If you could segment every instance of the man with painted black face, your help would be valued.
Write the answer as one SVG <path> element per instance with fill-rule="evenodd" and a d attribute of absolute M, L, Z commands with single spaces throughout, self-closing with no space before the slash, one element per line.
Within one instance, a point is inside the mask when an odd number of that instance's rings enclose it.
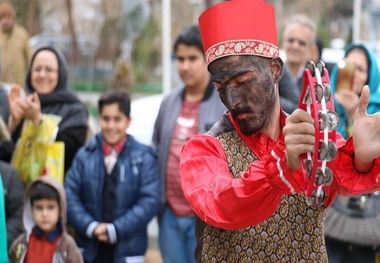
<path fill-rule="evenodd" d="M 304 176 L 300 168 L 299 155 L 308 152 L 313 152 L 315 139 L 313 120 L 304 110 L 296 109 L 288 118 L 281 110 L 278 92 L 278 83 L 282 68 L 282 62 L 278 55 L 274 11 L 272 6 L 261 0 L 232 0 L 212 6 L 201 15 L 199 21 L 206 58 L 211 76 L 228 111 L 220 121 L 207 134 L 194 136 L 183 148 L 180 170 L 182 187 L 186 198 L 200 220 L 197 229 L 197 258 L 199 262 L 300 262 L 304 261 L 327 262 L 323 231 L 324 210 L 334 199 L 337 194 L 356 194 L 380 189 L 380 158 L 380 141 L 378 137 L 380 130 L 380 115 L 366 115 L 366 109 L 369 95 L 368 88 L 364 88 L 355 118 L 353 137 L 346 142 L 339 134 L 336 143 L 339 149 L 332 166 L 334 177 L 333 183 L 327 188 L 325 202 L 320 206 L 306 202 Z"/>

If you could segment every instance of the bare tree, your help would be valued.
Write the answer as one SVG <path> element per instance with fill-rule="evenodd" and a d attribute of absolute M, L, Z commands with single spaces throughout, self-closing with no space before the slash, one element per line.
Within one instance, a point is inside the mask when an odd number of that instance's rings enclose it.
<path fill-rule="evenodd" d="M 29 0 L 27 3 L 26 23 L 26 28 L 30 35 L 33 35 L 37 33 L 38 32 L 37 23 L 37 19 L 35 18 L 38 18 L 37 13 L 37 9 L 38 5 L 37 0 Z"/>
<path fill-rule="evenodd" d="M 206 7 L 210 7 L 213 3 L 213 1 L 211 0 L 205 0 L 205 3 Z"/>
<path fill-rule="evenodd" d="M 217 3 L 227 1 L 229 0 L 204 0 L 204 1 L 206 8 L 207 8 Z"/>
<path fill-rule="evenodd" d="M 68 24 L 71 37 L 72 49 L 72 56 L 73 62 L 77 62 L 79 58 L 79 50 L 75 28 L 74 20 L 72 12 L 72 0 L 66 0 L 65 3 L 68 16 Z"/>
<path fill-rule="evenodd" d="M 102 11 L 105 18 L 100 32 L 99 39 L 99 45 L 97 51 L 96 58 L 102 60 L 115 62 L 116 59 L 120 53 L 120 44 L 122 40 L 120 34 L 120 20 L 121 0 L 102 0 Z"/>

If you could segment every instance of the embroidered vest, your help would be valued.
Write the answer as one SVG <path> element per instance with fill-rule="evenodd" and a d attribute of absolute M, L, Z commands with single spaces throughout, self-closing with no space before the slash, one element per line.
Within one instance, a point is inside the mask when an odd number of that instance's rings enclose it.
<path fill-rule="evenodd" d="M 222 262 L 230 263 L 261 262 L 327 262 L 327 254 L 324 240 L 323 223 L 325 214 L 323 208 L 312 207 L 307 204 L 304 196 L 300 194 L 290 196 L 284 195 L 281 200 L 278 210 L 270 217 L 266 220 L 258 225 L 234 231 L 228 231 L 208 225 L 205 225 L 199 241 L 203 243 L 200 246 L 200 258 L 201 262 L 213 262 L 217 263 Z M 239 177 L 241 172 L 247 170 L 249 163 L 258 159 L 242 141 L 235 131 L 230 132 L 225 132 L 218 136 L 226 154 L 231 174 L 235 177 Z"/>

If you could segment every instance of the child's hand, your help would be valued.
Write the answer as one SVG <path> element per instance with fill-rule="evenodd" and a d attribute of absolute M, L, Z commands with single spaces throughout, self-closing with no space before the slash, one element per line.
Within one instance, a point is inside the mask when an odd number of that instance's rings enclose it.
<path fill-rule="evenodd" d="M 94 233 L 94 235 L 97 240 L 101 242 L 109 243 L 108 235 L 107 230 L 107 224 L 105 223 L 101 223 L 95 228 Z"/>

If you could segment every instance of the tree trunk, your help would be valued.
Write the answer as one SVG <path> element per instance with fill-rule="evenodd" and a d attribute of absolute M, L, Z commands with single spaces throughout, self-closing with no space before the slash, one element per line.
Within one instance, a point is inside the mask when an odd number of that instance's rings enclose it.
<path fill-rule="evenodd" d="M 213 3 L 213 1 L 211 0 L 205 0 L 205 2 L 206 8 L 210 7 Z"/>
<path fill-rule="evenodd" d="M 27 11 L 26 15 L 26 19 L 23 21 L 26 21 L 26 28 L 29 33 L 31 36 L 36 34 L 38 30 L 37 29 L 36 23 L 37 13 L 37 1 L 35 0 L 28 0 Z"/>
<path fill-rule="evenodd" d="M 75 30 L 74 20 L 72 12 L 72 0 L 65 0 L 68 17 L 68 24 L 71 37 L 72 51 L 72 59 L 74 63 L 78 61 L 79 57 L 79 49 L 77 40 L 77 36 Z"/>

